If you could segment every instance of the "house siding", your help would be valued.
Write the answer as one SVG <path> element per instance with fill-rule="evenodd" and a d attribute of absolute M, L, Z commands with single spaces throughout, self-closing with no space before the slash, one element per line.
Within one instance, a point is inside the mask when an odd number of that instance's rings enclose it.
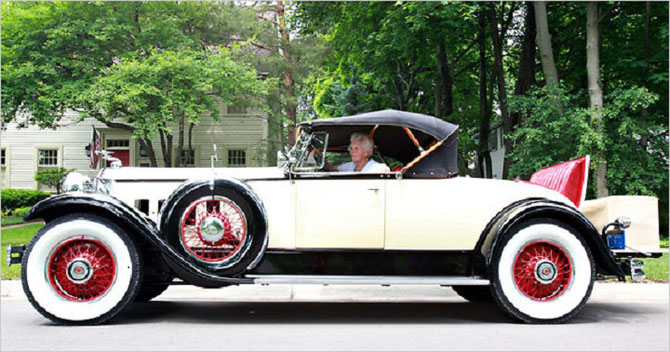
<path fill-rule="evenodd" d="M 61 127 L 54 129 L 40 129 L 35 126 L 19 129 L 15 123 L 6 124 L 4 129 L 0 134 L 0 145 L 11 152 L 3 171 L 2 187 L 30 189 L 36 189 L 39 185 L 33 180 L 37 167 L 37 151 L 39 147 L 59 148 L 60 167 L 73 169 L 93 178 L 102 166 L 102 160 L 97 169 L 89 169 L 89 159 L 86 155 L 85 148 L 91 142 L 93 125 L 101 136 L 102 148 L 105 149 L 107 139 L 129 139 L 130 166 L 138 166 L 144 162 L 149 162 L 149 157 L 140 157 L 140 145 L 128 131 L 109 128 L 96 120 L 88 118 L 76 123 L 78 116 L 76 112 L 68 112 L 61 121 Z M 205 115 L 200 124 L 194 128 L 192 140 L 195 152 L 196 166 L 205 167 L 210 166 L 210 157 L 213 153 L 213 144 L 217 145 L 219 161 L 216 166 L 226 166 L 227 149 L 244 149 L 246 153 L 246 167 L 267 166 L 269 153 L 266 149 L 268 144 L 268 123 L 264 114 L 251 111 L 247 114 L 223 114 L 218 122 Z M 159 168 L 164 166 L 159 136 L 152 143 Z M 176 155 L 177 138 L 173 139 L 173 162 Z M 185 130 L 185 148 L 187 144 L 188 130 Z M 173 125 L 173 131 L 177 131 L 177 126 Z"/>

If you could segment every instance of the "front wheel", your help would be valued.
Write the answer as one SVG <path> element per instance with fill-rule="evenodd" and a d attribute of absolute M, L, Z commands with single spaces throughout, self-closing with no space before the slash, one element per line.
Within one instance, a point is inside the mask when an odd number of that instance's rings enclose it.
<path fill-rule="evenodd" d="M 494 298 L 503 311 L 515 318 L 528 323 L 561 323 L 576 315 L 589 298 L 593 287 L 595 272 L 595 266 L 590 249 L 578 233 L 568 225 L 551 219 L 538 219 L 524 222 L 511 229 L 500 244 L 495 250 L 492 265 L 492 290 Z"/>
<path fill-rule="evenodd" d="M 27 247 L 22 263 L 22 285 L 27 298 L 37 311 L 50 320 L 62 324 L 98 324 L 107 321 L 123 310 L 133 299 L 137 292 L 141 278 L 140 257 L 135 245 L 124 230 L 105 218 L 87 214 L 79 214 L 69 216 L 50 222 L 38 232 Z"/>

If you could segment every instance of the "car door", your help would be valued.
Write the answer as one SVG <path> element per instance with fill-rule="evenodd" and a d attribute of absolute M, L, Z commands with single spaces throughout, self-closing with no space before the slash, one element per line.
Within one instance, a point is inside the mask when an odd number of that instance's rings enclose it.
<path fill-rule="evenodd" d="M 296 194 L 296 248 L 323 248 L 338 249 L 342 248 L 353 249 L 382 249 L 384 244 L 385 220 L 385 185 L 384 180 L 374 176 L 348 175 L 340 173 L 333 173 L 327 176 L 317 175 L 311 179 L 308 175 L 295 180 Z"/>

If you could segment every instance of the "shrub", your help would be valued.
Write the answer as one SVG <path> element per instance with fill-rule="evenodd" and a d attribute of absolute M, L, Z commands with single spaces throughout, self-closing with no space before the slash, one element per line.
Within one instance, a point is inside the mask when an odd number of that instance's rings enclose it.
<path fill-rule="evenodd" d="M 13 189 L 9 188 L 7 189 L 2 189 L 0 195 L 2 202 L 2 206 L 3 212 L 8 212 L 18 208 L 31 207 L 40 201 L 50 196 L 49 194 L 43 191 L 35 190 Z"/>
<path fill-rule="evenodd" d="M 70 172 L 74 171 L 74 169 L 67 169 L 60 167 L 58 168 L 53 168 L 42 170 L 36 171 L 34 179 L 39 183 L 46 186 L 55 187 L 58 193 L 62 192 L 61 191 L 62 184 L 65 178 Z"/>
<path fill-rule="evenodd" d="M 28 206 L 30 207 L 23 207 L 15 209 L 12 211 L 12 215 L 18 217 L 24 217 L 25 215 L 32 207 Z"/>

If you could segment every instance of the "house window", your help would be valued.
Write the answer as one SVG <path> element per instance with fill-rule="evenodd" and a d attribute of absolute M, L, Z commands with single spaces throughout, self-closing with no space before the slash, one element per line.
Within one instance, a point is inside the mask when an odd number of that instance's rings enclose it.
<path fill-rule="evenodd" d="M 110 139 L 106 141 L 107 149 L 116 148 L 121 148 L 128 149 L 130 145 L 130 141 L 127 139 Z"/>
<path fill-rule="evenodd" d="M 0 184 L 3 188 L 7 188 L 9 185 L 9 156 L 7 148 L 3 147 L 0 151 L 0 175 L 1 181 L 0 179 Z"/>
<path fill-rule="evenodd" d="M 232 150 L 228 150 L 228 154 L 227 165 L 230 166 L 245 166 L 246 164 L 246 150 L 236 150 L 230 149 Z"/>
<path fill-rule="evenodd" d="M 246 114 L 247 112 L 247 106 L 243 104 L 238 104 L 234 105 L 228 105 L 228 110 L 227 108 L 228 114 Z"/>
<path fill-rule="evenodd" d="M 146 148 L 144 146 L 140 145 L 139 148 L 139 156 L 142 157 L 148 157 L 148 154 Z"/>
<path fill-rule="evenodd" d="M 491 131 L 488 138 L 489 146 L 489 151 L 494 151 L 498 149 L 497 146 L 497 139 L 498 141 L 497 134 L 498 129 L 495 129 Z"/>
<path fill-rule="evenodd" d="M 139 162 L 139 167 L 150 167 L 150 163 L 148 162 L 141 162 L 140 164 Z"/>
<path fill-rule="evenodd" d="M 195 150 L 182 150 L 181 152 L 180 161 L 180 165 L 185 166 L 195 166 Z"/>
<path fill-rule="evenodd" d="M 58 167 L 58 149 L 38 149 L 38 167 Z"/>

